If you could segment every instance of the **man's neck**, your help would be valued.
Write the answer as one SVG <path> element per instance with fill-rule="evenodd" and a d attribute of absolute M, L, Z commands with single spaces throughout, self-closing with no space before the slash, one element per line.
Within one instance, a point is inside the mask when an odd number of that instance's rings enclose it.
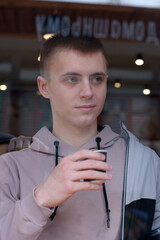
<path fill-rule="evenodd" d="M 75 128 L 77 127 L 65 128 L 63 130 L 63 127 L 59 128 L 53 127 L 53 134 L 58 138 L 62 140 L 70 145 L 74 147 L 79 148 L 87 142 L 93 137 L 97 135 L 97 124 L 94 124 L 96 125 L 91 127 Z"/>

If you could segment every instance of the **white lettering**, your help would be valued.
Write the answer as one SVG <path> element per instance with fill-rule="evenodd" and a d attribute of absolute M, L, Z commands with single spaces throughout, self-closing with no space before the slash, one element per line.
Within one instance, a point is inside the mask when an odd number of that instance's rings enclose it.
<path fill-rule="evenodd" d="M 92 36 L 92 31 L 93 23 L 93 19 L 91 18 L 84 17 L 83 20 L 83 33 L 82 31 L 83 36 Z"/>
<path fill-rule="evenodd" d="M 113 20 L 111 24 L 111 36 L 110 34 L 111 38 L 116 39 L 120 38 L 121 29 L 121 25 L 119 21 L 117 20 Z"/>
<path fill-rule="evenodd" d="M 36 31 L 38 36 L 38 40 L 42 40 L 42 30 L 44 23 L 46 19 L 46 16 L 45 15 L 39 16 L 41 15 L 37 15 L 35 19 L 36 25 Z"/>
<path fill-rule="evenodd" d="M 64 37 L 69 35 L 70 33 L 70 18 L 68 16 L 64 16 L 62 17 L 61 26 L 61 35 L 64 36 Z"/>
<path fill-rule="evenodd" d="M 127 21 L 123 21 L 122 26 L 122 39 L 129 39 L 134 40 L 134 36 L 135 38 L 134 33 L 135 29 L 135 25 L 134 21 L 131 21 L 129 24 Z"/>
<path fill-rule="evenodd" d="M 81 17 L 78 17 L 77 21 L 72 23 L 71 32 L 72 30 L 72 35 L 75 37 L 77 37 L 81 35 Z"/>
<path fill-rule="evenodd" d="M 49 15 L 47 21 L 47 23 L 45 31 L 47 33 L 58 33 L 60 30 L 60 23 L 61 21 L 60 16 L 53 15 Z"/>
<path fill-rule="evenodd" d="M 145 27 L 143 22 L 142 21 L 138 21 L 136 24 L 135 29 L 135 37 L 137 41 L 143 41 L 144 39 L 145 31 Z"/>
<path fill-rule="evenodd" d="M 94 22 L 94 37 L 99 38 L 107 38 L 108 36 L 109 23 L 108 19 L 100 19 L 96 18 Z"/>
<path fill-rule="evenodd" d="M 156 22 L 152 21 L 149 21 L 147 27 L 147 35 L 145 31 L 146 24 L 140 20 L 136 22 L 134 20 L 129 22 L 129 21 L 125 20 L 121 23 L 118 19 L 113 19 L 111 22 L 111 26 L 109 26 L 110 23 L 108 18 L 105 19 L 101 18 L 82 17 L 78 17 L 72 24 L 69 16 L 49 15 L 50 16 L 42 15 L 36 15 L 35 19 L 36 29 L 37 35 L 39 40 L 42 40 L 43 34 L 46 33 L 55 33 L 60 32 L 64 36 L 68 36 L 71 32 L 73 36 L 77 37 L 81 35 L 86 36 L 93 36 L 97 38 L 104 39 L 109 37 L 113 39 L 127 39 L 131 40 L 144 41 L 146 35 L 146 43 L 153 43 L 156 45 L 160 44 L 156 27 Z M 108 32 L 110 28 L 110 33 Z"/>
<path fill-rule="evenodd" d="M 156 23 L 152 21 L 151 20 L 148 24 L 148 35 L 146 39 L 146 42 L 149 43 L 154 43 L 155 45 L 159 45 L 159 40 L 157 36 L 156 25 Z"/>

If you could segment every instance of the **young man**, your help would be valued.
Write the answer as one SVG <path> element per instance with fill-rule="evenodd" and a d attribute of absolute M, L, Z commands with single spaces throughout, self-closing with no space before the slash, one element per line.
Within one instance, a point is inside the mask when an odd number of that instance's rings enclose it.
<path fill-rule="evenodd" d="M 41 75 L 37 80 L 39 89 L 42 95 L 50 100 L 53 119 L 53 125 L 52 134 L 45 126 L 34 136 L 33 142 L 29 148 L 16 152 L 6 154 L 1 157 L 0 162 L 0 240 L 9 240 L 13 239 L 22 240 L 52 240 L 76 240 L 83 239 L 87 240 L 122 239 L 128 240 L 151 239 L 160 239 L 160 177 L 159 173 L 160 167 L 159 157 L 150 149 L 141 145 L 135 137 L 121 124 L 121 134 L 113 132 L 109 126 L 97 126 L 97 118 L 101 112 L 105 101 L 107 88 L 107 61 L 103 47 L 97 39 L 84 37 L 75 38 L 71 37 L 63 37 L 58 35 L 44 42 L 41 52 Z M 93 150 L 97 149 L 106 150 L 108 162 L 104 162 L 104 155 Z M 105 183 L 99 184 L 95 179 Z"/>

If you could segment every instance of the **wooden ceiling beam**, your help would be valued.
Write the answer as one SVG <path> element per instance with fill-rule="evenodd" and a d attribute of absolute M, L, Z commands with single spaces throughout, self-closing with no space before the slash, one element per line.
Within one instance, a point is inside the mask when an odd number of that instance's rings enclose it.
<path fill-rule="evenodd" d="M 137 21 L 143 21 L 145 26 L 145 30 L 148 35 L 147 29 L 149 21 L 154 21 L 157 25 L 157 29 L 160 29 L 160 10 L 147 9 L 131 7 L 113 6 L 109 5 L 93 4 L 70 3 L 62 2 L 40 1 L 34 1 L 28 0 L 24 1 L 20 0 L 0 0 L 0 35 L 12 35 L 16 34 L 18 36 L 26 35 L 31 36 L 31 35 L 36 37 L 36 32 L 35 19 L 37 15 L 41 15 L 45 14 L 46 16 L 51 15 L 55 13 L 61 16 L 69 16 L 71 24 L 77 21 L 78 16 L 83 21 L 84 18 L 91 18 L 94 22 L 94 19 L 103 19 L 103 25 L 105 19 L 108 19 L 110 23 L 116 19 L 121 25 L 124 21 L 128 21 L 129 25 L 133 20 L 136 24 Z M 158 31 L 158 38 L 160 38 L 160 32 Z M 129 32 L 129 26 L 128 29 Z"/>
<path fill-rule="evenodd" d="M 102 10 L 103 11 L 107 10 L 121 12 L 122 10 L 127 12 L 131 12 L 136 9 L 137 9 L 138 11 L 138 7 L 125 6 L 119 5 L 95 4 L 81 3 L 65 2 L 47 1 L 42 1 L 36 0 L 38 1 L 28 0 L 23 1 L 21 0 L 1 0 L 0 3 L 0 7 L 4 6 L 5 7 L 19 7 L 42 8 L 46 9 L 51 7 L 55 7 L 58 9 L 63 9 L 61 8 L 68 10 L 71 8 L 72 9 L 78 9 L 82 10 L 83 9 L 90 10 L 94 10 L 98 11 Z M 155 11 L 159 13 L 160 10 L 158 9 L 146 8 L 139 8 L 142 11 L 146 11 L 152 13 L 150 12 L 155 12 Z"/>

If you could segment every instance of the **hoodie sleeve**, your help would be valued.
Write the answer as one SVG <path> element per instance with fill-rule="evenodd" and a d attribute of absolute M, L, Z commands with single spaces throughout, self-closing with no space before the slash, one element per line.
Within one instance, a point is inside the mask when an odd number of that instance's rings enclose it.
<path fill-rule="evenodd" d="M 53 210 L 43 207 L 38 205 L 34 196 L 34 189 L 29 193 L 22 199 L 20 199 L 20 191 L 19 193 L 20 186 L 19 175 L 14 162 L 10 161 L 6 161 L 5 157 L 6 155 L 0 156 L 0 240 L 14 240 L 12 239 L 21 240 L 36 240 L 39 236 L 44 228 L 50 215 L 52 214 Z"/>

